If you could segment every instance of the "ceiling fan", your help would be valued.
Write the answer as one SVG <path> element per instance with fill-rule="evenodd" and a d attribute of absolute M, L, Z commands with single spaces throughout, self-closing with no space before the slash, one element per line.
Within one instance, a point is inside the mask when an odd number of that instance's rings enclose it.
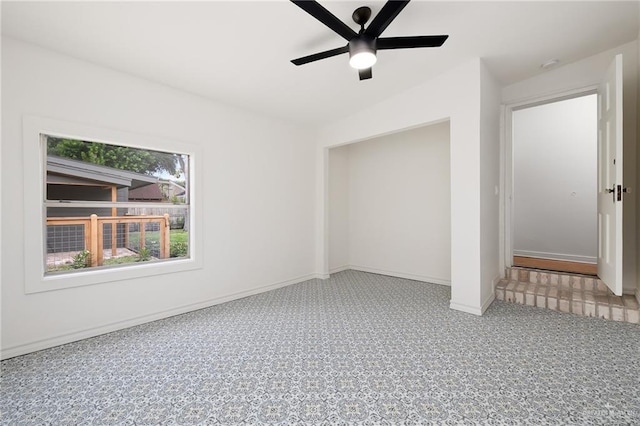
<path fill-rule="evenodd" d="M 361 27 L 358 33 L 340 20 L 316 1 L 308 0 L 290 0 L 295 4 L 342 37 L 347 40 L 348 44 L 342 47 L 321 52 L 290 61 L 297 66 L 349 52 L 350 58 L 349 62 L 352 67 L 358 69 L 360 81 L 372 78 L 372 67 L 377 60 L 376 55 L 377 50 L 429 47 L 440 47 L 447 40 L 448 35 L 417 36 L 403 37 L 392 37 L 380 38 L 382 33 L 410 1 L 388 0 L 366 29 L 365 25 L 371 16 L 371 9 L 365 6 L 357 8 L 352 15 L 353 21 Z"/>

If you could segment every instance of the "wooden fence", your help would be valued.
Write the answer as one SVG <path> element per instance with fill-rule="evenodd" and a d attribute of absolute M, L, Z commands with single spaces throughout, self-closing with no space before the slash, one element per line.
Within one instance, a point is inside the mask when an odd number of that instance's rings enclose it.
<path fill-rule="evenodd" d="M 186 205 L 182 208 L 150 207 L 128 207 L 126 215 L 129 216 L 139 216 L 141 215 L 162 216 L 166 214 L 170 214 L 170 225 L 172 229 L 181 229 L 188 230 L 188 212 L 187 207 Z"/>
<path fill-rule="evenodd" d="M 150 216 L 114 216 L 102 217 L 92 214 L 89 218 L 77 217 L 51 217 L 47 218 L 47 226 L 66 225 L 80 225 L 84 226 L 84 248 L 91 253 L 91 266 L 101 266 L 103 262 L 104 228 L 103 224 L 111 224 L 111 250 L 115 257 L 117 250 L 117 224 L 125 224 L 136 223 L 140 224 L 140 249 L 145 246 L 145 223 L 158 223 L 160 231 L 160 258 L 168 258 L 170 254 L 170 227 L 169 214 Z M 124 241 L 125 248 L 129 246 L 129 226 L 125 226 Z"/>

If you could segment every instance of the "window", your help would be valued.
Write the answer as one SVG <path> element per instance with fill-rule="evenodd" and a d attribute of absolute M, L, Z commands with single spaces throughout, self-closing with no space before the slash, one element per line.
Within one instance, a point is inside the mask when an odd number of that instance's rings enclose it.
<path fill-rule="evenodd" d="M 131 266 L 141 262 L 153 262 L 189 257 L 189 190 L 188 155 L 52 136 L 43 134 L 42 141 L 46 152 L 45 197 L 46 225 L 46 274 L 75 272 L 86 268 Z"/>
<path fill-rule="evenodd" d="M 176 142 L 34 117 L 25 117 L 23 125 L 24 136 L 25 232 L 25 287 L 27 293 L 155 275 L 200 268 L 202 263 L 196 256 L 202 240 L 194 237 L 198 223 L 194 210 L 194 190 L 197 186 L 194 177 L 196 151 L 192 147 Z"/>

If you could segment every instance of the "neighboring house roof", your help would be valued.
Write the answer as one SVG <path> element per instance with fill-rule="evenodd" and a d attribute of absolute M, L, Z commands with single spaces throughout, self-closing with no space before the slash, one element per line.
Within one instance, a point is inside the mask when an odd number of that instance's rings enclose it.
<path fill-rule="evenodd" d="M 159 180 L 158 182 L 163 185 L 169 185 L 174 191 L 177 190 L 186 191 L 186 188 L 183 186 L 179 184 L 174 181 L 170 180 L 166 179 L 168 180 L 161 179 L 163 180 Z"/>
<path fill-rule="evenodd" d="M 158 181 L 156 177 L 146 175 L 94 164 L 86 162 L 49 155 L 47 157 L 47 180 L 49 183 L 51 175 L 56 175 L 56 183 L 66 184 L 77 183 L 88 180 L 93 182 L 104 183 L 110 185 L 114 185 L 120 188 L 125 187 L 133 189 L 149 185 Z"/>
<path fill-rule="evenodd" d="M 185 192 L 186 190 L 186 188 L 184 186 L 180 185 L 175 182 L 171 181 L 169 181 L 169 184 L 173 186 L 177 189 L 182 190 L 180 191 Z"/>
<path fill-rule="evenodd" d="M 129 189 L 128 196 L 128 201 L 163 201 L 164 199 L 159 187 L 157 184 L 151 184 L 130 190 Z"/>
<path fill-rule="evenodd" d="M 159 184 L 168 186 L 165 189 L 165 190 L 169 198 L 174 196 L 178 197 L 182 197 L 186 195 L 186 189 L 184 186 L 180 185 L 175 182 L 171 180 L 159 180 Z"/>

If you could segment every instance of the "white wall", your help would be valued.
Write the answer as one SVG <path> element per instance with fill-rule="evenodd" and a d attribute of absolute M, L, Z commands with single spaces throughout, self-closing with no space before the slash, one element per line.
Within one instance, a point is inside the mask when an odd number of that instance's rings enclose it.
<path fill-rule="evenodd" d="M 638 49 L 637 55 L 637 67 L 636 71 L 637 77 L 637 111 L 640 111 L 640 28 L 639 26 L 638 38 L 636 41 Z M 640 247 L 640 227 L 636 223 L 637 237 L 636 247 L 637 253 L 637 260 L 636 265 L 640 265 L 640 250 L 637 249 Z M 640 302 L 640 274 L 636 271 L 637 276 L 636 297 Z M 640 210 L 640 197 L 636 196 L 636 215 Z M 640 172 L 636 176 L 637 179 L 636 190 L 640 190 Z M 640 118 L 637 122 L 637 131 L 636 135 L 640 135 Z M 637 164 L 640 164 L 640 149 L 637 149 Z M 638 23 L 640 21 L 640 7 L 639 9 Z"/>
<path fill-rule="evenodd" d="M 451 205 L 451 258 L 452 308 L 480 315 L 490 302 L 482 300 L 483 289 L 491 288 L 493 281 L 481 273 L 481 227 L 487 225 L 492 229 L 497 228 L 497 218 L 480 217 L 480 182 L 481 178 L 480 139 L 481 116 L 480 111 L 481 64 L 479 59 L 475 59 L 416 87 L 320 129 L 317 162 L 317 266 L 320 273 L 328 274 L 328 183 L 327 148 L 377 137 L 420 126 L 450 119 Z M 498 247 L 487 245 L 484 255 L 497 258 Z M 490 269 L 497 271 L 498 265 L 490 265 Z"/>
<path fill-rule="evenodd" d="M 513 111 L 514 229 L 514 255 L 593 263 L 597 260 L 597 95 L 585 96 Z"/>
<path fill-rule="evenodd" d="M 499 196 L 501 147 L 500 140 L 500 91 L 501 87 L 482 62 L 480 71 L 481 87 L 480 140 L 480 220 L 481 236 L 480 246 L 481 254 L 481 292 L 482 310 L 486 309 L 495 298 L 495 286 L 503 273 L 500 269 L 500 249 L 499 238 L 501 234 L 500 225 L 500 200 Z"/>
<path fill-rule="evenodd" d="M 349 145 L 335 148 L 329 150 L 329 171 L 328 175 L 329 187 L 329 269 L 330 273 L 341 271 L 349 268 L 349 249 L 350 245 L 349 234 Z"/>
<path fill-rule="evenodd" d="M 580 89 L 597 86 L 616 54 L 622 53 L 624 57 L 623 69 L 624 87 L 623 100 L 624 178 L 624 185 L 637 182 L 636 170 L 638 111 L 637 99 L 638 93 L 638 40 L 581 60 L 553 69 L 533 78 L 502 88 L 502 101 L 506 104 L 523 104 L 556 95 L 579 91 Z M 638 191 L 634 191 L 625 195 L 623 211 L 624 225 L 623 258 L 623 273 L 624 289 L 626 293 L 633 292 L 637 285 L 636 223 L 637 219 L 636 202 Z"/>
<path fill-rule="evenodd" d="M 309 138 L 309 130 L 225 106 L 188 94 L 4 37 L 2 41 L 2 266 L 2 357 L 8 357 L 212 304 L 269 288 L 314 277 L 314 224 L 315 148 Z M 203 157 L 201 199 L 203 211 L 204 266 L 201 270 L 25 295 L 23 265 L 40 261 L 39 254 L 25 257 L 23 252 L 24 224 L 23 198 L 32 195 L 23 193 L 22 172 L 22 118 L 27 114 L 174 140 L 199 146 Z"/>
<path fill-rule="evenodd" d="M 2 241 L 4 241 L 2 233 L 2 219 L 3 215 L 2 188 L 3 181 L 2 177 L 2 173 L 0 169 L 0 352 L 2 348 L 1 344 L 3 333 L 3 326 L 2 303 L 3 295 L 2 297 L 3 273 L 2 274 L 3 267 L 3 260 Z M 0 142 L 0 168 L 1 168 L 3 156 L 3 148 Z M 2 78 L 2 68 L 0 65 L 0 82 Z M 0 101 L 2 94 L 2 86 L 0 83 Z M 2 36 L 0 34 L 0 44 L 2 40 Z M 1 6 L 0 8 L 0 20 L 1 18 Z M 0 131 L 2 126 L 0 123 Z"/>
<path fill-rule="evenodd" d="M 350 268 L 442 284 L 450 284 L 451 271 L 450 198 L 449 122 L 443 122 L 336 148 L 330 149 L 330 191 L 329 200 L 330 222 L 330 271 L 346 266 Z M 339 233 L 346 230 L 337 215 L 348 214 L 347 238 L 346 244 L 335 243 L 346 238 Z M 348 263 L 336 262 L 336 258 L 343 258 L 343 247 L 348 246 Z M 342 180 L 342 185 L 332 184 Z"/>

